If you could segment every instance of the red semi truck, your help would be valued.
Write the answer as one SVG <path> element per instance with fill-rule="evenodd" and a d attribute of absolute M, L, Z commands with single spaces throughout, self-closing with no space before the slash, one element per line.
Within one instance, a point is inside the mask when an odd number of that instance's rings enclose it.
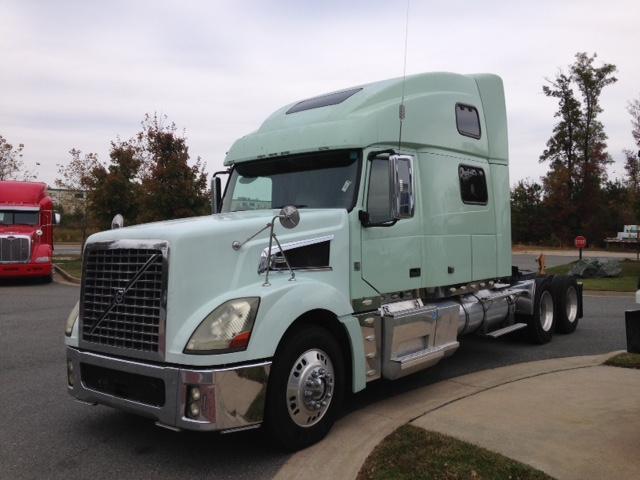
<path fill-rule="evenodd" d="M 0 181 L 0 278 L 35 277 L 41 277 L 49 281 L 52 277 L 53 231 L 53 224 L 59 222 L 59 214 L 54 214 L 52 199 L 48 196 L 46 184 L 37 182 Z"/>

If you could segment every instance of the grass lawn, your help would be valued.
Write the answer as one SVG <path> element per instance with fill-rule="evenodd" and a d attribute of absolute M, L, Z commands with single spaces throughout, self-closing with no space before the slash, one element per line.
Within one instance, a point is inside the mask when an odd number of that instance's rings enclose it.
<path fill-rule="evenodd" d="M 368 457 L 358 475 L 357 480 L 402 480 L 425 479 L 442 480 L 465 479 L 508 480 L 551 479 L 553 478 L 540 471 L 501 455 L 439 433 L 431 432 L 409 425 L 404 425 L 385 438 Z"/>
<path fill-rule="evenodd" d="M 59 226 L 54 226 L 54 240 L 56 243 L 61 242 L 71 242 L 78 243 L 82 242 L 82 232 L 80 228 L 76 228 Z M 95 227 L 88 227 L 86 233 L 86 237 L 101 230 Z"/>
<path fill-rule="evenodd" d="M 82 264 L 80 256 L 63 255 L 65 256 L 54 256 L 53 263 L 54 263 L 70 274 L 78 278 L 82 277 L 81 276 Z"/>
<path fill-rule="evenodd" d="M 640 276 L 640 262 L 633 260 L 625 259 L 621 261 L 622 271 L 620 277 L 608 278 L 599 278 L 585 279 L 579 280 L 584 283 L 585 290 L 613 291 L 626 292 L 635 292 L 637 289 L 638 279 Z M 552 274 L 567 274 L 575 261 L 568 264 L 547 268 L 546 272 Z"/>
<path fill-rule="evenodd" d="M 611 358 L 605 362 L 605 365 L 628 368 L 640 369 L 640 354 L 634 353 L 621 353 Z"/>

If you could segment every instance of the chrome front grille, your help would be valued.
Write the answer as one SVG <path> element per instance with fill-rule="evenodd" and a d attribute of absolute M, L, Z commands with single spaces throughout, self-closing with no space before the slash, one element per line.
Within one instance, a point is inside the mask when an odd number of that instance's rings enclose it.
<path fill-rule="evenodd" d="M 28 262 L 31 256 L 30 253 L 30 240 L 29 236 L 19 235 L 0 236 L 0 263 L 19 263 Z"/>
<path fill-rule="evenodd" d="M 91 349 L 137 357 L 154 359 L 162 358 L 164 351 L 164 327 L 166 312 L 167 244 L 157 243 L 141 245 L 139 242 L 119 241 L 104 245 L 100 244 L 87 246 L 84 257 L 80 316 L 81 344 Z"/>

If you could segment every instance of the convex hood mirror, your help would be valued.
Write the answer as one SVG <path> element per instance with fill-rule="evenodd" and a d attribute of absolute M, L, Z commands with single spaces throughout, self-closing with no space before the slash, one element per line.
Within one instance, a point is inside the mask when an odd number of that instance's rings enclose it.
<path fill-rule="evenodd" d="M 278 216 L 281 224 L 284 228 L 288 229 L 292 229 L 296 227 L 300 221 L 300 217 L 298 209 L 294 206 L 290 205 L 288 206 L 284 206 L 280 211 Z"/>
<path fill-rule="evenodd" d="M 124 219 L 122 215 L 120 214 L 116 214 L 113 218 L 111 224 L 111 229 L 115 229 L 122 228 L 124 225 Z"/>

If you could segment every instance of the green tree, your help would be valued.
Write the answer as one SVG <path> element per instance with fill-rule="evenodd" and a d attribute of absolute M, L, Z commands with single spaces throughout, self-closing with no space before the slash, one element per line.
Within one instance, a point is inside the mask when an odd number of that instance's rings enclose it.
<path fill-rule="evenodd" d="M 624 150 L 625 158 L 625 163 L 624 167 L 626 172 L 625 182 L 630 192 L 631 192 L 637 195 L 640 190 L 640 149 L 638 152 L 626 149 Z"/>
<path fill-rule="evenodd" d="M 616 179 L 612 181 L 607 181 L 604 185 L 602 193 L 603 201 L 603 207 L 597 210 L 598 215 L 600 215 L 599 227 L 603 232 L 603 236 L 615 236 L 623 225 L 632 223 L 635 216 L 633 205 L 628 201 L 629 195 L 629 190 L 623 181 Z"/>
<path fill-rule="evenodd" d="M 189 166 L 190 158 L 185 136 L 177 134 L 177 129 L 174 123 L 166 123 L 167 117 L 155 115 L 146 115 L 142 123 L 142 131 L 137 135 L 138 147 L 142 157 L 142 167 L 140 171 L 141 190 L 139 218 L 142 221 L 153 221 L 186 217 L 206 214 L 209 203 L 205 166 L 199 157 Z"/>
<path fill-rule="evenodd" d="M 633 100 L 629 102 L 627 109 L 632 118 L 631 122 L 632 124 L 632 135 L 635 141 L 636 147 L 640 149 L 640 98 Z"/>
<path fill-rule="evenodd" d="M 588 206 L 600 191 L 603 181 L 606 181 L 606 166 L 613 161 L 606 151 L 607 136 L 603 124 L 597 119 L 602 110 L 599 99 L 603 89 L 607 86 L 616 82 L 617 78 L 613 76 L 616 71 L 615 64 L 604 64 L 599 67 L 594 66 L 596 54 L 590 57 L 585 53 L 578 53 L 575 61 L 571 68 L 573 77 L 582 98 L 582 112 L 578 140 L 578 149 L 581 159 L 580 163 L 581 185 L 579 202 L 581 206 Z"/>
<path fill-rule="evenodd" d="M 625 166 L 626 176 L 625 181 L 628 191 L 628 201 L 632 208 L 636 224 L 640 223 L 640 98 L 630 101 L 627 109 L 632 118 L 631 120 L 632 126 L 632 133 L 635 143 L 635 148 L 632 150 L 628 149 L 624 151 L 625 157 Z"/>
<path fill-rule="evenodd" d="M 22 158 L 23 154 L 24 144 L 12 145 L 0 134 L 0 181 L 5 180 L 23 180 L 27 181 L 35 178 L 34 174 L 25 168 Z"/>
<path fill-rule="evenodd" d="M 603 125 L 598 119 L 602 110 L 599 99 L 603 89 L 618 80 L 613 76 L 617 68 L 612 64 L 595 65 L 596 54 L 577 53 L 567 75 L 561 72 L 542 89 L 546 96 L 558 99 L 559 108 L 555 115 L 558 119 L 540 161 L 550 163 L 550 169 L 543 181 L 548 212 L 552 217 L 551 222 L 555 227 L 555 234 L 565 241 L 569 241 L 576 233 L 584 234 L 594 241 L 600 241 L 602 233 L 601 216 L 596 210 L 602 207 L 602 192 L 604 184 L 607 180 L 606 167 L 612 160 L 606 150 L 607 137 Z"/>
<path fill-rule="evenodd" d="M 543 93 L 547 96 L 558 99 L 559 109 L 553 116 L 560 119 L 554 127 L 552 137 L 548 140 L 546 148 L 540 158 L 541 161 L 550 161 L 552 169 L 557 168 L 565 168 L 573 174 L 577 160 L 577 151 L 576 145 L 581 114 L 580 103 L 576 98 L 572 88 L 572 77 L 560 72 L 554 80 L 543 86 Z M 577 179 L 572 175 L 566 181 L 567 195 L 570 199 L 575 196 L 574 186 Z"/>
<path fill-rule="evenodd" d="M 136 223 L 139 211 L 140 195 L 140 184 L 137 179 L 142 161 L 137 147 L 129 141 L 123 141 L 119 140 L 111 142 L 110 159 L 110 164 L 106 167 L 100 164 L 95 166 L 90 176 L 90 187 L 88 199 L 92 213 L 99 225 L 103 228 L 108 228 L 114 216 L 119 213 L 123 215 L 126 223 Z"/>
<path fill-rule="evenodd" d="M 522 243 L 531 244 L 540 243 L 548 238 L 549 230 L 546 219 L 545 209 L 542 196 L 543 192 L 543 188 L 539 183 L 528 180 L 520 180 L 516 186 L 511 190 L 511 210 L 512 238 L 514 243 Z"/>
<path fill-rule="evenodd" d="M 82 215 L 81 227 L 82 243 L 86 240 L 89 212 L 88 193 L 95 185 L 93 174 L 95 170 L 101 167 L 98 157 L 96 153 L 91 153 L 83 154 L 80 149 L 72 148 L 69 152 L 71 159 L 67 164 L 58 164 L 58 177 L 55 181 L 56 186 L 72 190 L 82 194 L 80 211 Z"/>

